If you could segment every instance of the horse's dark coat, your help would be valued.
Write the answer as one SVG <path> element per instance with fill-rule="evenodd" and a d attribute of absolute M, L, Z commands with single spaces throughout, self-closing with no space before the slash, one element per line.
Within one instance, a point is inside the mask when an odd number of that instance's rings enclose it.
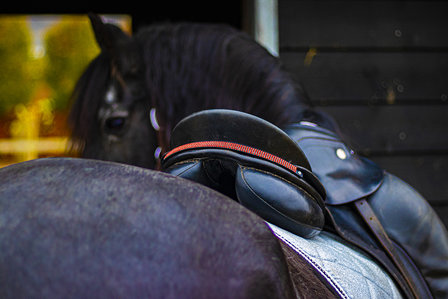
<path fill-rule="evenodd" d="M 261 219 L 219 193 L 194 183 L 162 173 L 119 164 L 80 159 L 42 159 L 15 165 L 0 169 L 0 297 L 5 298 L 265 298 L 293 298 L 293 289 L 279 243 Z"/>

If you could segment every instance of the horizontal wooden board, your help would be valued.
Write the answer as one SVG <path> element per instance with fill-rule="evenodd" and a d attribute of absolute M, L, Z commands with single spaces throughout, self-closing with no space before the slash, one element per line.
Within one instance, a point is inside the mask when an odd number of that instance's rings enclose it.
<path fill-rule="evenodd" d="M 448 135 L 448 46 L 448 1 L 315 1 L 281 0 L 279 4 L 279 31 L 280 57 L 283 63 L 301 82 L 309 94 L 313 102 L 336 119 L 346 139 L 358 153 L 367 156 L 387 170 L 409 183 L 429 201 L 444 223 L 448 226 Z"/>
<path fill-rule="evenodd" d="M 280 48 L 301 48 L 318 47 L 331 48 L 403 48 L 422 47 L 426 48 L 443 47 L 448 47 L 448 2 L 444 1 L 312 1 L 282 0 L 278 2 L 279 20 L 279 38 Z"/>
<path fill-rule="evenodd" d="M 361 52 L 351 53 L 335 53 L 327 52 L 321 53 L 317 51 L 314 56 L 303 52 L 280 52 L 280 58 L 286 69 L 293 73 L 304 86 L 312 100 L 320 104 L 368 102 L 373 103 L 391 103 L 407 101 L 413 102 L 423 100 L 432 103 L 448 103 L 448 53 L 402 53 L 398 52 L 384 53 Z"/>
<path fill-rule="evenodd" d="M 422 106 L 414 105 L 410 106 L 394 105 L 387 106 L 337 106 L 319 107 L 323 110 L 335 118 L 341 127 L 342 133 L 345 134 L 348 141 L 356 151 L 360 151 L 364 154 L 406 154 L 437 153 L 448 154 L 448 105 L 432 105 Z"/>
<path fill-rule="evenodd" d="M 409 184 L 425 197 L 433 206 L 445 205 L 448 206 L 448 184 L 446 183 L 448 179 L 448 174 L 445 169 L 448 169 L 448 155 L 430 155 L 408 156 L 405 155 L 401 156 L 373 156 L 369 158 L 377 163 L 389 172 L 397 176 Z"/>

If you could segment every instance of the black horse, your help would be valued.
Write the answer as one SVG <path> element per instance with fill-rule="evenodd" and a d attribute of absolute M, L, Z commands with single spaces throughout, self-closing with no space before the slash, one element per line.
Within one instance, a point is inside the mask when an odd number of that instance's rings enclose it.
<path fill-rule="evenodd" d="M 306 100 L 301 88 L 282 68 L 279 61 L 246 34 L 224 25 L 183 24 L 152 26 L 142 29 L 132 38 L 113 25 L 103 24 L 97 16 L 92 15 L 91 19 L 94 31 L 102 52 L 91 64 L 78 82 L 74 94 L 74 103 L 71 114 L 72 139 L 76 149 L 80 151 L 82 157 L 116 161 L 149 168 L 155 168 L 154 152 L 158 149 L 162 154 L 168 150 L 171 130 L 180 120 L 196 111 L 214 108 L 232 109 L 250 113 L 279 126 L 296 121 L 303 111 Z"/>

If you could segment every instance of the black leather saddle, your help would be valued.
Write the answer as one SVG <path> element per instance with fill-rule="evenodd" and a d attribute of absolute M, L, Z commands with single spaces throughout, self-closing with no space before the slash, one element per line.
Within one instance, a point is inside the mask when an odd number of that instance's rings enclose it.
<path fill-rule="evenodd" d="M 280 129 L 270 123 L 252 115 L 231 110 L 222 110 L 218 109 L 198 112 L 182 120 L 174 129 L 171 136 L 171 150 L 164 155 L 162 162 L 162 169 L 171 174 L 198 182 L 223 193 L 234 199 L 266 220 L 303 237 L 311 237 L 319 233 L 324 225 L 324 208 L 325 190 L 317 178 L 311 171 L 310 165 L 304 154 L 293 140 Z"/>

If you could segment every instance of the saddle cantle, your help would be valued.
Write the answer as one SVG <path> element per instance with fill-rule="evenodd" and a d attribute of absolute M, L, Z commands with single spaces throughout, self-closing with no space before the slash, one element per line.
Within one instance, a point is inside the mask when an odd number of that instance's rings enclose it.
<path fill-rule="evenodd" d="M 324 209 L 325 190 L 312 172 L 307 159 L 295 142 L 284 132 L 272 124 L 257 117 L 237 111 L 216 109 L 198 112 L 182 120 L 173 130 L 171 140 L 171 151 L 165 154 L 162 161 L 162 169 L 171 174 L 192 180 L 217 190 L 233 198 L 266 220 L 303 237 L 311 237 L 319 233 L 325 224 Z"/>

